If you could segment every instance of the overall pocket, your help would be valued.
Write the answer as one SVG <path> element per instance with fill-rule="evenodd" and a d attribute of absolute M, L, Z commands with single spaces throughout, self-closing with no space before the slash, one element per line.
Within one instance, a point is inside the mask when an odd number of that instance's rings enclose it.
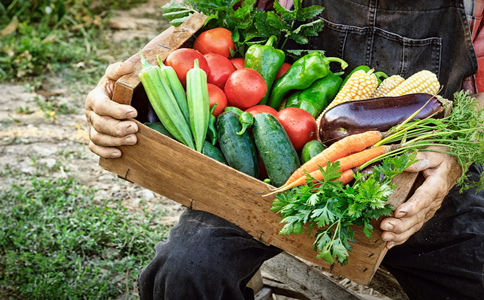
<path fill-rule="evenodd" d="M 376 71 L 382 71 L 390 75 L 398 74 L 405 78 L 407 78 L 417 72 L 425 69 L 433 72 L 439 77 L 440 73 L 441 61 L 442 41 L 440 37 L 431 37 L 423 39 L 411 39 L 382 29 L 377 27 L 357 27 L 333 23 L 323 18 L 325 26 L 320 36 L 312 38 L 310 42 L 311 48 L 325 50 L 327 56 L 337 56 L 348 62 L 350 70 L 344 70 L 348 73 L 351 69 L 360 65 L 366 65 L 376 69 Z"/>

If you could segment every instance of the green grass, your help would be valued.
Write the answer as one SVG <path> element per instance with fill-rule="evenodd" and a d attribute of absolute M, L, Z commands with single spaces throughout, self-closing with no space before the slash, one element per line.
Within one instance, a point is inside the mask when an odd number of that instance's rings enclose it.
<path fill-rule="evenodd" d="M 154 222 L 150 215 L 133 215 L 119 204 L 106 200 L 99 204 L 93 205 L 94 192 L 72 179 L 42 179 L 35 177 L 0 192 L 0 299 L 113 299 L 123 294 L 127 299 L 135 293 L 135 279 L 139 270 L 149 262 L 153 255 L 153 247 L 156 242 L 166 238 L 168 228 Z"/>
<path fill-rule="evenodd" d="M 34 78 L 50 72 L 56 73 L 68 69 L 76 69 L 94 76 L 86 76 L 82 78 L 95 77 L 96 82 L 107 65 L 112 62 L 109 58 L 99 54 L 105 49 L 123 49 L 118 47 L 113 47 L 106 38 L 108 19 L 114 9 L 128 9 L 148 0 L 102 0 L 98 1 L 82 0 L 40 0 L 36 1 L 24 0 L 9 0 L 0 2 L 0 31 L 10 25 L 16 29 L 1 38 L 0 49 L 0 80 L 7 82 L 30 82 Z"/>

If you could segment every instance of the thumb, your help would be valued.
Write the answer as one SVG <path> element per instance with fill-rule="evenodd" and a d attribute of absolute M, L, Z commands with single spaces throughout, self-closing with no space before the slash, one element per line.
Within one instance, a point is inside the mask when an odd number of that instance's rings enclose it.
<path fill-rule="evenodd" d="M 431 151 L 419 151 L 416 156 L 417 162 L 408 167 L 405 171 L 410 172 L 419 172 L 428 169 L 438 167 L 442 162 L 448 155 L 443 153 Z M 440 147 L 429 147 L 429 149 L 443 150 L 446 148 Z"/>
<path fill-rule="evenodd" d="M 125 63 L 120 62 L 112 64 L 107 68 L 105 75 L 109 80 L 116 81 L 122 76 L 126 74 L 130 73 L 133 71 L 134 67 L 133 63 L 129 60 L 128 60 L 124 62 Z"/>

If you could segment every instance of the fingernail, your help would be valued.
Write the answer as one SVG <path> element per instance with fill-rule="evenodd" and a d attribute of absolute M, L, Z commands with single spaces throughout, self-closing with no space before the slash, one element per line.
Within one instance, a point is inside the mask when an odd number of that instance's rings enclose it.
<path fill-rule="evenodd" d="M 128 111 L 130 112 L 127 112 L 126 117 L 128 118 L 132 118 L 136 117 L 136 112 L 132 111 Z"/>
<path fill-rule="evenodd" d="M 110 154 L 111 158 L 119 158 L 121 155 L 121 153 L 119 152 L 114 152 Z"/>
<path fill-rule="evenodd" d="M 394 247 L 395 243 L 393 242 L 388 242 L 386 247 L 388 248 L 386 249 L 390 249 Z"/>
<path fill-rule="evenodd" d="M 395 216 L 398 218 L 402 218 L 406 216 L 407 214 L 407 212 L 401 211 Z"/>
<path fill-rule="evenodd" d="M 134 142 L 135 142 L 133 137 L 131 136 L 129 136 L 125 138 L 125 143 L 128 144 L 134 144 Z"/>
<path fill-rule="evenodd" d="M 389 230 L 393 229 L 394 225 L 391 223 L 389 222 L 384 225 L 382 227 L 383 230 Z"/>
<path fill-rule="evenodd" d="M 128 134 L 136 132 L 135 131 L 135 130 L 134 126 L 129 125 L 126 129 L 126 131 Z"/>

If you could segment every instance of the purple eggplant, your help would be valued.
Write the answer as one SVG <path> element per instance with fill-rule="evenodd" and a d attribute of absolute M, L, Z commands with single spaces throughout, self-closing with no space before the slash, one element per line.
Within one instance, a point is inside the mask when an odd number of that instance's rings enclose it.
<path fill-rule="evenodd" d="M 321 140 L 324 144 L 329 145 L 347 136 L 372 130 L 375 130 L 383 132 L 403 122 L 418 110 L 424 107 L 413 119 L 422 119 L 435 114 L 433 117 L 438 118 L 444 116 L 444 104 L 450 101 L 443 99 L 439 99 L 429 94 L 419 93 L 400 96 L 392 97 L 386 97 L 346 102 L 338 105 L 327 111 L 320 121 L 319 128 L 319 135 Z"/>

